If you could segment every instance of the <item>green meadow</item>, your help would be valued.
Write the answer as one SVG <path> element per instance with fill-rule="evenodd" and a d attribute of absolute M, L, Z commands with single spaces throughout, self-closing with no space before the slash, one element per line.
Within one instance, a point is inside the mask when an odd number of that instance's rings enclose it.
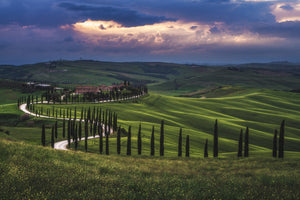
<path fill-rule="evenodd" d="M 70 151 L 66 152 L 43 147 L 0 139 L 0 177 L 1 181 L 0 188 L 0 199 L 7 199 L 134 199 L 254 199 L 299 199 L 300 195 L 299 189 L 300 185 L 300 162 L 299 158 L 279 160 L 270 158 L 225 159 L 181 158 L 172 159 L 168 158 L 142 158 L 111 155 L 110 156 Z"/>
<path fill-rule="evenodd" d="M 159 147 L 160 125 L 162 119 L 165 123 L 165 157 L 176 157 L 178 140 L 179 129 L 183 128 L 183 137 L 190 135 L 190 151 L 191 157 L 203 157 L 205 140 L 209 139 L 209 146 L 212 147 L 213 141 L 212 133 L 215 121 L 217 118 L 219 127 L 219 149 L 221 157 L 235 157 L 238 146 L 238 140 L 241 128 L 244 130 L 248 126 L 250 130 L 250 155 L 257 157 L 261 156 L 266 157 L 271 156 L 272 143 L 274 130 L 278 129 L 282 120 L 286 120 L 285 145 L 285 151 L 292 156 L 300 156 L 300 125 L 299 121 L 300 109 L 300 94 L 288 92 L 282 92 L 263 89 L 247 89 L 238 92 L 235 96 L 231 94 L 227 97 L 217 98 L 188 98 L 164 96 L 152 93 L 136 101 L 131 102 L 92 104 L 54 105 L 55 109 L 62 110 L 72 109 L 73 111 L 77 108 L 77 117 L 79 117 L 82 109 L 86 109 L 95 107 L 104 110 L 108 109 L 118 114 L 118 121 L 120 126 L 127 129 L 130 124 L 132 127 L 132 142 L 133 154 L 137 154 L 137 139 L 138 127 L 141 122 L 142 128 L 142 155 L 150 156 L 150 141 L 152 126 L 156 127 L 155 128 L 156 155 L 159 155 Z M 88 152 L 99 153 L 99 139 L 95 139 L 88 142 Z M 110 141 L 110 154 L 116 154 L 116 137 L 112 135 Z M 123 137 L 121 141 L 122 145 L 122 154 L 126 154 L 126 146 L 127 138 Z M 39 108 L 43 107 L 44 112 L 48 109 L 53 109 L 53 105 L 40 104 L 35 107 Z M 79 142 L 80 149 L 84 149 L 84 142 Z"/>

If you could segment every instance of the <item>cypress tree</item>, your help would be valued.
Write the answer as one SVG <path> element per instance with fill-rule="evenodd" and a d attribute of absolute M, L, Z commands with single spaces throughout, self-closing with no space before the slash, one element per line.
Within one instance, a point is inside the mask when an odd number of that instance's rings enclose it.
<path fill-rule="evenodd" d="M 279 138 L 279 146 L 278 151 L 279 149 L 278 156 L 280 158 L 284 158 L 284 134 L 285 124 L 285 120 L 283 120 L 280 127 Z"/>
<path fill-rule="evenodd" d="M 131 126 L 129 126 L 128 131 L 127 146 L 127 155 L 131 155 Z"/>
<path fill-rule="evenodd" d="M 87 120 L 91 121 L 89 120 L 91 120 L 91 116 L 90 111 L 91 113 L 90 108 L 89 106 L 87 113 Z"/>
<path fill-rule="evenodd" d="M 94 134 L 93 133 L 93 122 L 90 122 L 90 127 L 89 125 L 90 129 L 90 135 Z"/>
<path fill-rule="evenodd" d="M 105 135 L 109 134 L 108 133 L 107 128 L 107 111 L 106 109 L 105 122 Z"/>
<path fill-rule="evenodd" d="M 182 128 L 180 128 L 179 136 L 178 143 L 178 157 L 181 157 L 182 155 Z"/>
<path fill-rule="evenodd" d="M 151 141 L 151 156 L 154 156 L 155 154 L 155 145 L 154 130 L 154 124 L 152 128 Z"/>
<path fill-rule="evenodd" d="M 108 120 L 108 133 L 110 136 L 111 130 L 111 111 L 109 111 Z"/>
<path fill-rule="evenodd" d="M 87 153 L 87 147 L 88 133 L 88 120 L 85 120 L 85 150 Z"/>
<path fill-rule="evenodd" d="M 277 129 L 275 129 L 273 140 L 273 157 L 276 158 L 277 156 L 277 136 L 278 132 L 277 134 Z"/>
<path fill-rule="evenodd" d="M 55 123 L 55 138 L 57 139 L 58 134 L 57 125 L 57 120 Z"/>
<path fill-rule="evenodd" d="M 120 131 L 121 127 L 118 128 L 117 137 L 117 153 L 120 154 L 121 150 L 121 129 Z"/>
<path fill-rule="evenodd" d="M 189 135 L 187 135 L 186 138 L 186 155 L 184 156 L 189 157 L 190 153 L 189 139 Z"/>
<path fill-rule="evenodd" d="M 109 155 L 109 134 L 106 134 L 106 155 Z"/>
<path fill-rule="evenodd" d="M 95 139 L 97 128 L 97 123 L 95 121 L 93 124 L 93 136 Z"/>
<path fill-rule="evenodd" d="M 65 138 L 65 119 L 63 119 L 63 138 Z"/>
<path fill-rule="evenodd" d="M 54 127 L 52 125 L 52 129 L 51 140 L 51 147 L 54 148 Z"/>
<path fill-rule="evenodd" d="M 94 122 L 95 118 L 95 106 L 93 107 L 92 118 L 92 122 Z"/>
<path fill-rule="evenodd" d="M 161 121 L 160 137 L 160 156 L 164 156 L 164 120 Z"/>
<path fill-rule="evenodd" d="M 241 129 L 240 135 L 239 139 L 238 152 L 237 156 L 240 157 L 242 157 L 243 141 L 243 130 Z"/>
<path fill-rule="evenodd" d="M 76 123 L 75 134 L 74 132 L 75 138 L 75 143 L 74 141 L 75 147 L 75 151 L 77 151 L 78 142 L 77 133 L 77 125 Z"/>
<path fill-rule="evenodd" d="M 208 139 L 206 139 L 204 150 L 204 157 L 208 157 Z"/>
<path fill-rule="evenodd" d="M 100 154 L 103 154 L 103 128 L 101 124 L 100 123 L 101 129 L 100 127 L 99 140 L 99 150 Z"/>
<path fill-rule="evenodd" d="M 68 143 L 68 147 L 70 147 L 71 143 L 70 139 L 71 141 L 71 121 L 69 118 L 68 125 L 67 137 Z"/>
<path fill-rule="evenodd" d="M 244 157 L 249 157 L 249 129 L 247 126 L 245 134 L 245 143 L 244 146 L 245 144 L 244 149 Z"/>
<path fill-rule="evenodd" d="M 42 132 L 41 141 L 43 146 L 45 146 L 45 126 L 43 123 L 42 128 Z"/>
<path fill-rule="evenodd" d="M 81 142 L 82 132 L 82 127 L 81 122 L 82 122 L 80 119 L 79 124 L 79 128 L 78 133 L 79 139 Z"/>
<path fill-rule="evenodd" d="M 214 149 L 213 147 L 214 153 L 214 157 L 218 157 L 218 122 L 216 118 L 214 129 Z"/>
<path fill-rule="evenodd" d="M 138 155 L 141 155 L 142 148 L 142 144 L 141 131 L 141 122 L 139 125 L 138 136 L 138 140 L 137 138 L 138 142 L 137 140 L 138 146 Z"/>

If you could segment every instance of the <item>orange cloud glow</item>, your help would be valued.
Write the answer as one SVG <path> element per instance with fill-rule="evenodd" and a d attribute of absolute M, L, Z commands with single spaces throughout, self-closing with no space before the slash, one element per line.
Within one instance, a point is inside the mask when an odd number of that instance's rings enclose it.
<path fill-rule="evenodd" d="M 222 23 L 216 23 L 213 25 L 205 25 L 197 23 L 177 21 L 175 22 L 164 22 L 151 25 L 147 25 L 134 27 L 125 27 L 118 23 L 113 21 L 96 21 L 88 20 L 84 22 L 79 22 L 71 26 L 78 34 L 79 39 L 82 40 L 91 45 L 100 46 L 118 47 L 125 46 L 129 48 L 144 46 L 154 49 L 151 53 L 171 52 L 180 49 L 187 48 L 193 46 L 209 45 L 213 44 L 222 45 L 252 45 L 271 44 L 282 39 L 275 37 L 264 38 L 257 34 L 246 32 L 237 35 L 228 30 L 226 26 Z M 211 31 L 213 27 L 216 31 Z"/>

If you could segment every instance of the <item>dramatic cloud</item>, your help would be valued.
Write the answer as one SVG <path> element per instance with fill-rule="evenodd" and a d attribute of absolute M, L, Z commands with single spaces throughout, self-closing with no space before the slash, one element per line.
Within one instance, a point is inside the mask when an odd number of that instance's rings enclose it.
<path fill-rule="evenodd" d="M 278 3 L 271 6 L 272 10 L 272 14 L 276 17 L 276 21 L 280 23 L 282 22 L 293 21 L 300 21 L 300 3 Z"/>
<path fill-rule="evenodd" d="M 75 12 L 80 15 L 83 19 L 87 19 L 87 18 L 95 20 L 113 20 L 120 23 L 125 26 L 138 26 L 142 25 L 151 24 L 164 21 L 174 21 L 174 19 L 167 18 L 162 16 L 154 16 L 146 14 L 140 13 L 136 11 L 124 8 L 112 7 L 107 7 L 102 6 L 102 7 L 98 6 L 82 5 L 72 3 L 64 2 L 65 3 L 61 3 L 57 6 L 67 9 L 69 11 Z"/>
<path fill-rule="evenodd" d="M 71 1 L 61 0 L 0 0 L 0 64 L 7 63 L 18 63 L 35 62 L 61 58 L 70 59 L 76 59 L 80 58 L 119 61 L 159 61 L 204 63 L 202 62 L 225 63 L 283 60 L 300 61 L 299 55 L 300 51 L 300 1 L 264 0 L 171 0 L 167 1 L 155 0 L 75 0 Z"/>

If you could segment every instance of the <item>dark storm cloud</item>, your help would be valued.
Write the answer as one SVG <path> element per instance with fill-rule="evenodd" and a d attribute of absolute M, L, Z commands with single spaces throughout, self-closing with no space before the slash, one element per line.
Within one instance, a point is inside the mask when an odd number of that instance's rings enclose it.
<path fill-rule="evenodd" d="M 279 8 L 281 8 L 285 10 L 289 10 L 287 11 L 292 10 L 294 9 L 292 6 L 288 5 L 284 5 Z"/>
<path fill-rule="evenodd" d="M 300 21 L 289 21 L 287 22 L 278 23 L 266 24 L 262 24 L 255 27 L 253 27 L 252 31 L 256 32 L 262 35 L 273 36 L 281 37 L 286 38 L 299 38 L 300 40 Z"/>
<path fill-rule="evenodd" d="M 12 0 L 7 2 L 9 3 L 3 4 L 0 3 L 0 24 L 4 25 L 13 24 L 17 24 L 21 26 L 26 26 L 33 25 L 41 27 L 53 27 L 61 25 L 68 23 L 73 20 L 76 20 L 76 18 L 71 20 L 69 16 L 68 16 L 60 10 L 53 6 L 53 2 L 49 1 L 25 0 Z"/>
<path fill-rule="evenodd" d="M 274 22 L 275 18 L 270 12 L 270 2 L 239 2 L 239 3 L 228 1 L 220 1 L 216 0 L 212 1 L 189 1 L 175 0 L 170 3 L 170 1 L 161 1 L 156 0 L 152 1 L 139 1 L 144 4 L 141 10 L 155 13 L 159 13 L 167 17 L 176 17 L 182 20 L 191 21 L 196 21 L 206 23 L 223 22 L 227 24 L 245 24 L 261 22 L 267 23 Z"/>
<path fill-rule="evenodd" d="M 11 24 L 17 24 L 23 26 L 35 25 L 41 27 L 55 27 L 67 24 L 71 24 L 89 19 L 96 20 L 113 20 L 122 24 L 125 26 L 136 26 L 157 23 L 169 20 L 175 20 L 161 16 L 156 16 L 142 13 L 132 9 L 110 6 L 102 6 L 97 4 L 93 5 L 78 4 L 71 2 L 52 1 L 22 0 L 13 0 L 6 3 L 0 4 L 0 24 L 4 25 Z"/>
<path fill-rule="evenodd" d="M 152 24 L 161 22 L 166 21 L 174 21 L 174 19 L 163 17 L 165 16 L 156 16 L 144 14 L 136 11 L 125 8 L 111 7 L 104 6 L 104 7 L 97 6 L 85 5 L 76 4 L 68 2 L 64 2 L 57 5 L 60 7 L 73 12 L 77 15 L 79 14 L 82 18 L 82 20 L 90 19 L 93 20 L 108 20 L 106 21 L 112 20 L 120 23 L 125 26 L 138 26 Z"/>

